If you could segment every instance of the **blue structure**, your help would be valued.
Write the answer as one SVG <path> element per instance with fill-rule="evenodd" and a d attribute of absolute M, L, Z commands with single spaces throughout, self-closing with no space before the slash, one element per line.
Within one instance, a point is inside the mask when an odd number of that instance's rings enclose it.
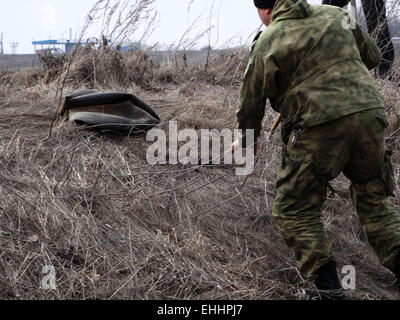
<path fill-rule="evenodd" d="M 132 44 L 134 45 L 124 46 L 120 47 L 120 51 L 122 52 L 135 51 L 138 49 L 138 45 Z"/>
<path fill-rule="evenodd" d="M 32 41 L 32 45 L 34 45 L 36 55 L 37 54 L 45 54 L 46 52 L 55 53 L 64 53 L 68 54 L 72 52 L 75 46 L 85 45 L 81 43 L 74 42 L 70 40 L 62 41 L 54 40 L 48 39 L 50 40 Z M 124 52 L 131 51 L 136 51 L 140 45 L 136 43 L 128 46 L 124 46 L 120 47 L 120 51 Z M 107 40 L 107 44 L 111 44 L 111 40 Z"/>
<path fill-rule="evenodd" d="M 35 51 L 35 53 L 39 53 L 52 52 L 52 53 L 61 51 L 66 53 L 68 54 L 72 52 L 73 48 L 77 45 L 81 45 L 82 43 L 78 44 L 78 43 L 67 40 L 64 42 L 56 40 L 44 40 L 40 41 L 32 41 L 32 45 L 34 45 Z M 36 48 L 40 45 L 40 49 Z"/>

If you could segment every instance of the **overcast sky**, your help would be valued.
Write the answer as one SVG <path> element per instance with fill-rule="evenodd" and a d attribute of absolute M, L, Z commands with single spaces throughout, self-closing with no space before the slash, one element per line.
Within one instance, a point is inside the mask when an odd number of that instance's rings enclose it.
<path fill-rule="evenodd" d="M 252 0 L 156 0 L 153 8 L 159 13 L 155 30 L 147 41 L 149 45 L 153 43 L 169 44 L 178 43 L 183 34 L 199 15 L 203 16 L 189 36 L 196 37 L 197 33 L 206 29 L 209 24 L 213 27 L 211 34 L 211 44 L 215 47 L 232 46 L 247 42 L 260 25 L 259 19 Z M 18 42 L 17 53 L 33 53 L 32 40 L 45 40 L 50 38 L 58 40 L 69 38 L 69 29 L 72 28 L 74 37 L 81 30 L 85 16 L 97 0 L 19 0 L 7 1 L 3 0 L 1 5 L 0 18 L 0 33 L 4 32 L 4 47 L 5 53 L 11 53 L 11 42 Z M 207 37 L 198 41 L 200 45 L 207 45 Z M 312 4 L 319 4 L 322 0 L 308 0 Z M 141 34 L 132 34 L 132 40 L 140 38 Z M 97 36 L 94 30 L 87 36 Z M 211 22 L 209 18 L 211 10 L 213 12 Z M 189 12 L 187 6 L 192 3 Z"/>

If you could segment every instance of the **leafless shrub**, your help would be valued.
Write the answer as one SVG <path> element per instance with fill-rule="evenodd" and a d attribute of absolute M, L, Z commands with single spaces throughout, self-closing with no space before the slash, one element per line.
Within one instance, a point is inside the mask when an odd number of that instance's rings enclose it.
<path fill-rule="evenodd" d="M 42 69 L 37 67 L 32 68 L 26 68 L 16 72 L 5 72 L 2 74 L 0 74 L 0 83 L 7 86 L 22 87 L 29 88 L 37 85 L 44 77 Z"/>

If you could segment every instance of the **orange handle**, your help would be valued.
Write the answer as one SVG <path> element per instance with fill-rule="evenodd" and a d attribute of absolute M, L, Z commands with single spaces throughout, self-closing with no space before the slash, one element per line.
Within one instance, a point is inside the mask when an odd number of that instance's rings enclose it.
<path fill-rule="evenodd" d="M 282 120 L 282 114 L 279 114 L 279 115 L 275 121 L 273 126 L 270 132 L 270 135 L 272 135 L 277 128 L 281 122 Z"/>

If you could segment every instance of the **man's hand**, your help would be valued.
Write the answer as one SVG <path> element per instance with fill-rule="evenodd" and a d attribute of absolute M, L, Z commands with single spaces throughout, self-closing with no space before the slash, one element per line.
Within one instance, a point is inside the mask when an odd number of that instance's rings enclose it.
<path fill-rule="evenodd" d="M 233 142 L 231 147 L 232 153 L 233 154 L 236 149 L 240 148 L 240 145 L 239 140 L 237 140 Z M 256 155 L 258 151 L 258 147 L 257 143 L 255 143 L 254 148 L 254 155 Z"/>
<path fill-rule="evenodd" d="M 233 154 L 235 150 L 236 149 L 240 148 L 240 145 L 239 140 L 237 140 L 233 142 L 231 147 L 232 153 Z"/>

